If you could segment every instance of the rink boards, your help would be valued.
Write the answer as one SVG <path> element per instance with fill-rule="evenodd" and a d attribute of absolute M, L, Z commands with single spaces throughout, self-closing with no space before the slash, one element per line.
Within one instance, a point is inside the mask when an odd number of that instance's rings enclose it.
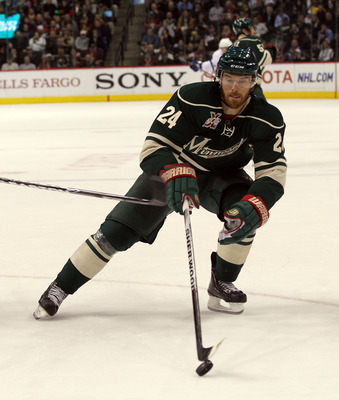
<path fill-rule="evenodd" d="M 129 67 L 99 68 L 34 70 L 26 71 L 1 71 L 0 80 L 0 104 L 66 102 L 94 102 L 156 100 L 167 100 L 181 85 L 197 81 L 207 81 L 214 78 L 205 73 L 192 71 L 187 64 L 177 66 Z M 316 63 L 275 63 L 266 68 L 263 75 L 263 88 L 267 98 L 338 98 L 338 62 L 318 62 Z"/>

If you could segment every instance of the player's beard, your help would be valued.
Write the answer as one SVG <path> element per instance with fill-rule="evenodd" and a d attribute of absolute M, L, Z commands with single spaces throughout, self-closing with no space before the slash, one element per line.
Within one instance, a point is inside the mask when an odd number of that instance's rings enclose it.
<path fill-rule="evenodd" d="M 250 93 L 246 93 L 246 96 L 242 94 L 235 90 L 234 92 L 233 90 L 226 93 L 223 93 L 223 95 L 226 105 L 231 108 L 234 109 L 240 108 L 243 105 L 247 98 L 249 94 Z"/>

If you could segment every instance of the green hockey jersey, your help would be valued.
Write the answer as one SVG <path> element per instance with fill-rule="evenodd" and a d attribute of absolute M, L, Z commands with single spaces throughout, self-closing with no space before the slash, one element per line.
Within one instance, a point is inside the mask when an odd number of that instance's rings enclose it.
<path fill-rule="evenodd" d="M 265 67 L 273 62 L 275 58 L 276 52 L 273 48 L 269 48 L 265 49 L 260 38 L 256 36 L 247 36 L 236 40 L 233 44 L 235 47 L 246 48 L 250 47 L 256 58 L 258 63 L 258 84 L 261 85 L 262 81 L 262 77 L 263 71 Z"/>
<path fill-rule="evenodd" d="M 250 95 L 243 110 L 231 121 L 226 119 L 223 112 L 219 82 L 198 82 L 182 86 L 171 98 L 160 112 L 154 121 L 146 138 L 140 157 L 141 168 L 148 174 L 159 174 L 165 165 L 181 162 L 187 162 L 195 168 L 197 175 L 202 174 L 217 174 L 221 176 L 244 167 L 253 159 L 254 165 L 254 180 L 248 193 L 261 197 L 269 209 L 282 196 L 284 188 L 286 172 L 286 165 L 283 142 L 285 127 L 282 115 L 277 108 L 263 100 Z"/>

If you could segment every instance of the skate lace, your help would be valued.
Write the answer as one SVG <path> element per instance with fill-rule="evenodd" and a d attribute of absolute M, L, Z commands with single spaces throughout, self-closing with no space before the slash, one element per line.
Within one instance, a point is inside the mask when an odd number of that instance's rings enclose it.
<path fill-rule="evenodd" d="M 218 283 L 219 285 L 222 289 L 224 291 L 227 293 L 231 293 L 229 292 L 236 293 L 241 293 L 241 291 L 237 288 L 236 288 L 232 282 L 226 282 L 218 280 Z"/>
<path fill-rule="evenodd" d="M 67 295 L 62 289 L 55 285 L 52 285 L 48 293 L 48 298 L 54 303 L 58 305 L 60 305 L 63 300 L 67 297 Z"/>

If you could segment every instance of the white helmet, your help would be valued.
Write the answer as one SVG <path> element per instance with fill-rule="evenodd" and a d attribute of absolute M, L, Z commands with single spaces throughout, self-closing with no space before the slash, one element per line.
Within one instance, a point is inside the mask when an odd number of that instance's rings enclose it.
<path fill-rule="evenodd" d="M 232 41 L 228 38 L 222 38 L 219 43 L 219 48 L 227 48 L 231 46 L 232 45 Z"/>

